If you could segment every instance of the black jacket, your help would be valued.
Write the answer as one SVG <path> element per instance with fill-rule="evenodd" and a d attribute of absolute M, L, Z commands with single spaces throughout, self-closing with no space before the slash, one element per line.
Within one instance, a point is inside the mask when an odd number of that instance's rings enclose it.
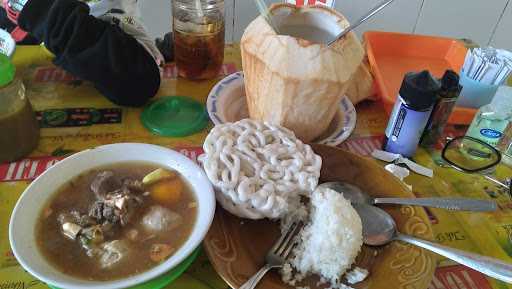
<path fill-rule="evenodd" d="M 81 79 L 91 81 L 99 91 L 115 104 L 130 106 L 141 106 L 157 93 L 160 85 L 160 72 L 153 58 L 138 41 L 117 26 L 108 23 L 89 15 L 89 8 L 87 4 L 74 0 L 31 0 L 25 5 L 18 19 L 19 26 L 45 45 L 56 56 L 54 63 Z"/>

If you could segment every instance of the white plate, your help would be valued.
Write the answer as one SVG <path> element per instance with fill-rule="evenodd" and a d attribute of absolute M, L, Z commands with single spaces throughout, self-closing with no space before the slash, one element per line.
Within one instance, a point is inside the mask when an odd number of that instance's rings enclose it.
<path fill-rule="evenodd" d="M 40 280 L 60 288 L 77 289 L 114 289 L 131 287 L 153 279 L 170 270 L 179 264 L 193 252 L 202 242 L 212 222 L 215 210 L 215 198 L 213 188 L 206 175 L 200 167 L 180 153 L 160 146 L 134 143 L 120 143 L 118 144 L 106 145 L 77 153 L 59 162 L 46 171 L 30 184 L 18 201 L 11 216 L 9 231 L 10 243 L 15 256 L 24 269 Z M 69 276 L 53 267 L 37 248 L 34 232 L 38 217 L 44 206 L 60 187 L 70 180 L 84 172 L 99 167 L 120 162 L 146 162 L 178 171 L 188 182 L 195 193 L 198 205 L 198 212 L 196 222 L 190 236 L 184 244 L 167 260 L 145 272 L 113 281 L 90 281 Z"/>
<path fill-rule="evenodd" d="M 8 56 L 9 57 L 11 57 L 15 49 L 16 44 L 14 40 L 8 32 L 2 29 L 0 29 L 0 53 L 2 53 Z"/>
<path fill-rule="evenodd" d="M 224 78 L 215 85 L 208 96 L 207 103 L 207 109 L 210 118 L 215 125 L 230 122 L 235 122 L 241 119 L 248 118 L 249 114 L 245 97 L 245 93 L 243 72 L 236 72 Z M 339 108 L 333 120 L 326 131 L 313 142 L 333 146 L 337 146 L 348 138 L 355 128 L 356 122 L 356 111 L 354 106 L 347 96 L 343 96 L 339 104 Z"/>

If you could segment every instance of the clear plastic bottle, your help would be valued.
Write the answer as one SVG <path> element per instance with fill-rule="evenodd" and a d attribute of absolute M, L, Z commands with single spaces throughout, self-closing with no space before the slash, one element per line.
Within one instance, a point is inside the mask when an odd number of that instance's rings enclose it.
<path fill-rule="evenodd" d="M 502 153 L 506 154 L 512 140 L 512 87 L 504 86 L 498 87 L 498 89 L 491 103 L 480 108 L 473 120 L 466 134 L 467 135 L 481 140 L 499 149 Z"/>
<path fill-rule="evenodd" d="M 0 163 L 14 161 L 26 156 L 30 153 L 37 147 L 39 139 L 39 126 L 35 114 L 29 101 L 25 94 L 25 89 L 21 80 L 14 77 L 15 75 L 15 69 L 9 58 L 0 53 Z"/>

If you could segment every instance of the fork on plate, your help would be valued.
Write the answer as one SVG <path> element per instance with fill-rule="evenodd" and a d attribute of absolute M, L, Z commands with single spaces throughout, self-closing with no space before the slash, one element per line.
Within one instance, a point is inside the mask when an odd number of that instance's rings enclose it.
<path fill-rule="evenodd" d="M 265 257 L 265 265 L 246 282 L 238 289 L 254 289 L 259 282 L 268 271 L 274 268 L 282 268 L 285 262 L 291 253 L 296 244 L 295 240 L 296 232 L 300 231 L 302 227 L 301 222 L 293 222 L 284 233 L 283 233 L 270 250 Z"/>

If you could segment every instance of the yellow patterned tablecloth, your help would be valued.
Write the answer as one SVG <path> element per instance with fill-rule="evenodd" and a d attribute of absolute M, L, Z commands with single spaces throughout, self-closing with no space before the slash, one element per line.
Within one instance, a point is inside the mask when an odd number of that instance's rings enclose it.
<path fill-rule="evenodd" d="M 141 109 L 118 107 L 99 95 L 90 84 L 74 78 L 51 64 L 51 55 L 39 46 L 18 48 L 13 58 L 18 70 L 17 75 L 23 79 L 27 89 L 27 94 L 39 116 L 42 127 L 40 145 L 29 158 L 12 163 L 0 164 L 0 289 L 15 288 L 48 288 L 29 274 L 19 266 L 10 250 L 8 238 L 8 224 L 11 212 L 18 198 L 30 181 L 51 165 L 68 155 L 84 149 L 104 144 L 122 142 L 140 142 L 157 144 L 176 149 L 194 160 L 201 152 L 201 146 L 208 130 L 185 138 L 165 138 L 156 136 L 148 132 L 139 121 Z M 512 202 L 508 196 L 478 175 L 466 175 L 447 168 L 441 168 L 434 163 L 439 156 L 438 150 L 419 150 L 415 160 L 436 170 L 434 180 L 413 174 L 404 180 L 413 186 L 414 193 L 418 196 L 462 196 L 497 200 L 501 209 L 493 213 L 452 212 L 435 209 L 427 210 L 433 225 L 436 240 L 442 244 L 491 256 L 512 262 Z M 351 138 L 339 147 L 367 156 L 373 149 L 380 147 L 387 117 L 378 102 L 365 102 L 357 105 L 357 126 Z M 484 276 L 474 271 L 442 259 L 429 289 L 503 289 L 512 287 Z M 181 277 L 166 288 L 171 289 L 224 289 L 229 288 L 214 271 L 203 253 Z M 175 67 L 171 64 L 164 68 L 159 97 L 174 95 L 185 95 L 205 103 L 208 93 L 217 80 L 194 82 L 176 79 Z M 223 74 L 228 74 L 242 68 L 238 46 L 227 46 Z M 496 174 L 501 179 L 512 175 L 512 169 L 500 165 Z M 466 127 L 449 126 L 446 134 L 457 135 L 463 134 Z"/>

